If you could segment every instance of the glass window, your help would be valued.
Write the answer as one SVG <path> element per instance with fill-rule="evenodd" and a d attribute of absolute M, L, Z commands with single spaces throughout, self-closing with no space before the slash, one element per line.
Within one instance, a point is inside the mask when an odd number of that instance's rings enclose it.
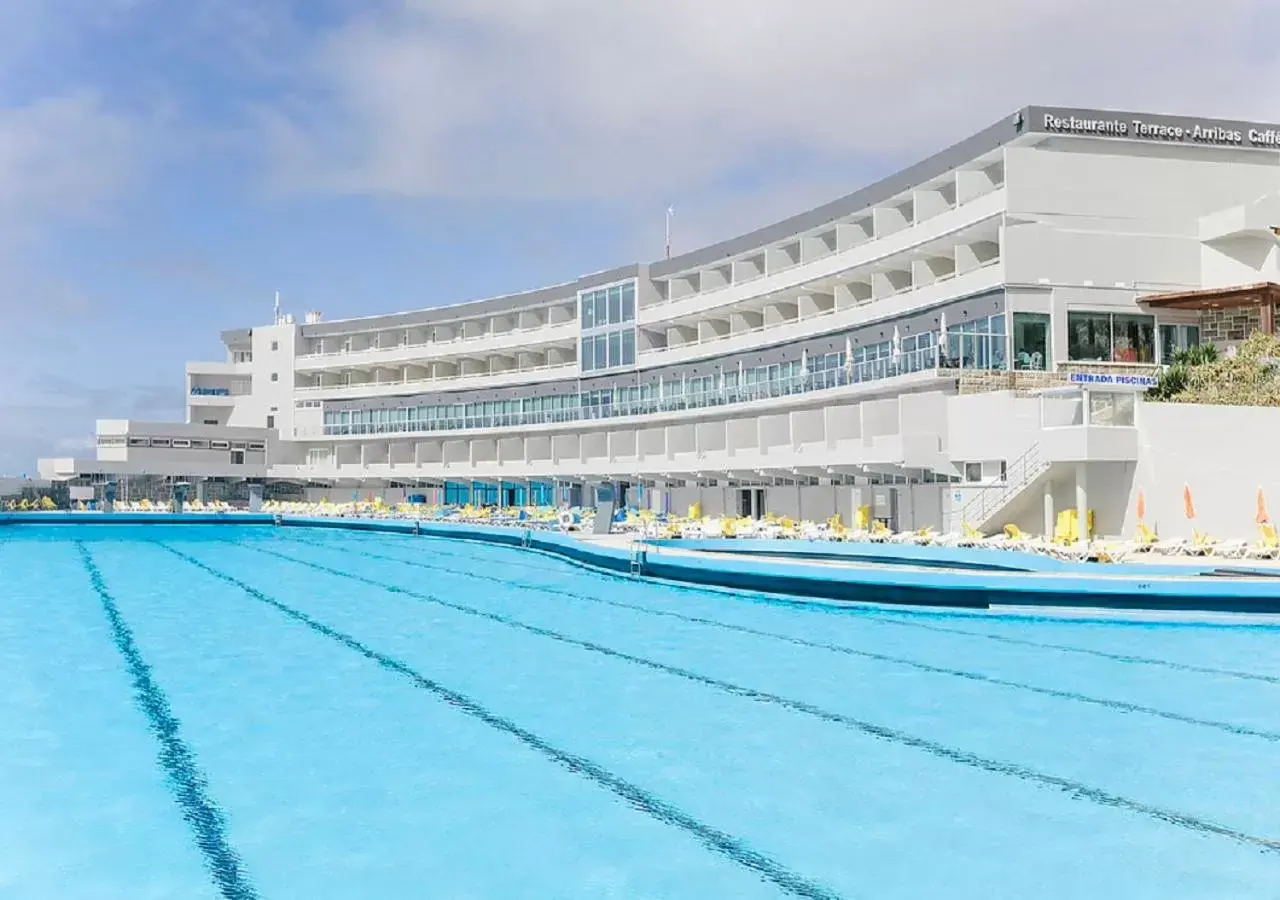
<path fill-rule="evenodd" d="M 636 287 L 635 282 L 626 282 L 622 287 L 622 322 L 629 322 L 633 321 L 635 317 L 635 299 Z"/>
<path fill-rule="evenodd" d="M 631 329 L 627 329 L 622 332 L 622 364 L 628 366 L 635 365 L 635 332 Z"/>
<path fill-rule="evenodd" d="M 1115 362 L 1126 363 L 1155 363 L 1155 337 L 1154 320 L 1153 316 L 1135 315 L 1114 315 L 1113 319 L 1112 334 L 1113 356 Z"/>
<path fill-rule="evenodd" d="M 623 321 L 622 306 L 622 290 L 621 285 L 616 285 L 608 289 L 608 322 L 611 324 L 619 324 Z"/>
<path fill-rule="evenodd" d="M 581 328 L 586 329 L 595 327 L 594 308 L 594 302 L 593 295 L 588 293 L 581 296 Z"/>
<path fill-rule="evenodd" d="M 597 335 L 594 339 L 594 369 L 602 369 L 607 368 L 608 364 L 607 355 L 607 335 Z"/>
<path fill-rule="evenodd" d="M 580 363 L 581 369 L 585 371 L 591 370 L 594 366 L 594 348 L 593 338 L 589 337 L 581 338 Z"/>
<path fill-rule="evenodd" d="M 613 331 L 608 336 L 608 357 L 610 366 L 617 366 L 622 364 L 621 331 Z"/>
<path fill-rule="evenodd" d="M 1159 326 L 1160 350 L 1160 361 L 1167 365 L 1172 363 L 1177 352 L 1199 345 L 1199 325 L 1179 325 L 1163 324 Z"/>
<path fill-rule="evenodd" d="M 1112 360 L 1111 323 L 1111 315 L 1083 312 L 1068 312 L 1068 359 L 1076 361 L 1095 361 L 1108 362 Z"/>
<path fill-rule="evenodd" d="M 1042 371 L 1048 369 L 1052 360 L 1051 351 L 1051 318 L 1048 314 L 1030 313 L 1013 313 L 1013 348 L 1015 369 Z"/>

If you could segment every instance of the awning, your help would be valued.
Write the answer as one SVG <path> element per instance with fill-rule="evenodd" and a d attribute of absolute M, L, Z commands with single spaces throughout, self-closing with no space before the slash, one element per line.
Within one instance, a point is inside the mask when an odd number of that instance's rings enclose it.
<path fill-rule="evenodd" d="M 1258 305 L 1272 305 L 1280 303 L 1280 284 L 1272 282 L 1261 282 L 1252 284 L 1221 288 L 1154 294 L 1139 298 L 1141 303 L 1159 309 L 1203 310 L 1236 308 Z"/>

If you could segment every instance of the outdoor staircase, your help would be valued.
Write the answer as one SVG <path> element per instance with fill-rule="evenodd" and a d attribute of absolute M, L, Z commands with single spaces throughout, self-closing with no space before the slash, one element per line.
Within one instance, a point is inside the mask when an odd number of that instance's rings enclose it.
<path fill-rule="evenodd" d="M 998 517 L 1007 512 L 1011 504 L 1048 472 L 1051 464 L 1043 458 L 1040 446 L 1037 442 L 1021 455 L 1009 463 L 1006 468 L 1004 480 L 983 489 L 957 512 L 953 512 L 948 531 L 957 532 L 964 526 L 968 525 L 981 531 L 989 527 Z"/>

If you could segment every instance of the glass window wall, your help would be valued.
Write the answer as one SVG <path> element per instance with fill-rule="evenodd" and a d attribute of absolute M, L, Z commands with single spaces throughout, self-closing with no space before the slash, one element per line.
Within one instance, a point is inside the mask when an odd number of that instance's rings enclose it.
<path fill-rule="evenodd" d="M 1051 342 L 1051 318 L 1049 314 L 1033 313 L 1014 313 L 1012 317 L 1013 323 L 1013 356 L 1014 368 L 1018 370 L 1041 371 L 1049 369 L 1052 363 Z"/>
<path fill-rule="evenodd" d="M 946 347 L 940 365 L 944 368 L 995 370 L 1004 370 L 1007 365 L 1008 338 L 1003 313 L 988 317 L 984 317 L 947 329 Z"/>
<path fill-rule="evenodd" d="M 1155 323 L 1153 316 L 1072 311 L 1068 313 L 1068 360 L 1090 362 L 1154 363 L 1156 358 Z"/>

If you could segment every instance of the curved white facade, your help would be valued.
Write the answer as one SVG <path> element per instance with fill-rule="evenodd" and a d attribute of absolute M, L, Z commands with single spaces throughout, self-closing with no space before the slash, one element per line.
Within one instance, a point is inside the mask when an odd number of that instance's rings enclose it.
<path fill-rule="evenodd" d="M 1045 401 L 1024 395 L 1086 373 L 1144 378 L 1174 349 L 1199 339 L 1200 313 L 1146 308 L 1146 294 L 1276 279 L 1278 261 L 1268 199 L 1280 195 L 1280 159 L 1275 126 L 1030 106 L 940 153 L 863 190 L 746 235 L 666 260 L 628 266 L 522 294 L 413 312 L 325 322 L 314 316 L 225 333 L 226 361 L 187 365 L 188 427 L 263 429 L 269 440 L 262 470 L 188 471 L 179 451 L 148 455 L 146 465 L 184 475 L 262 475 L 338 487 L 397 485 L 441 499 L 510 503 L 567 499 L 598 482 L 625 482 L 678 505 L 697 497 L 708 511 L 774 508 L 811 516 L 849 511 L 858 501 L 846 488 L 890 483 L 904 486 L 895 503 L 928 506 L 905 519 L 928 521 L 967 501 L 970 486 L 1001 478 L 1047 446 Z M 1068 453 L 1085 460 L 1137 452 L 1115 435 Z M 98 462 L 44 461 L 41 471 L 58 478 L 107 468 Z"/>

